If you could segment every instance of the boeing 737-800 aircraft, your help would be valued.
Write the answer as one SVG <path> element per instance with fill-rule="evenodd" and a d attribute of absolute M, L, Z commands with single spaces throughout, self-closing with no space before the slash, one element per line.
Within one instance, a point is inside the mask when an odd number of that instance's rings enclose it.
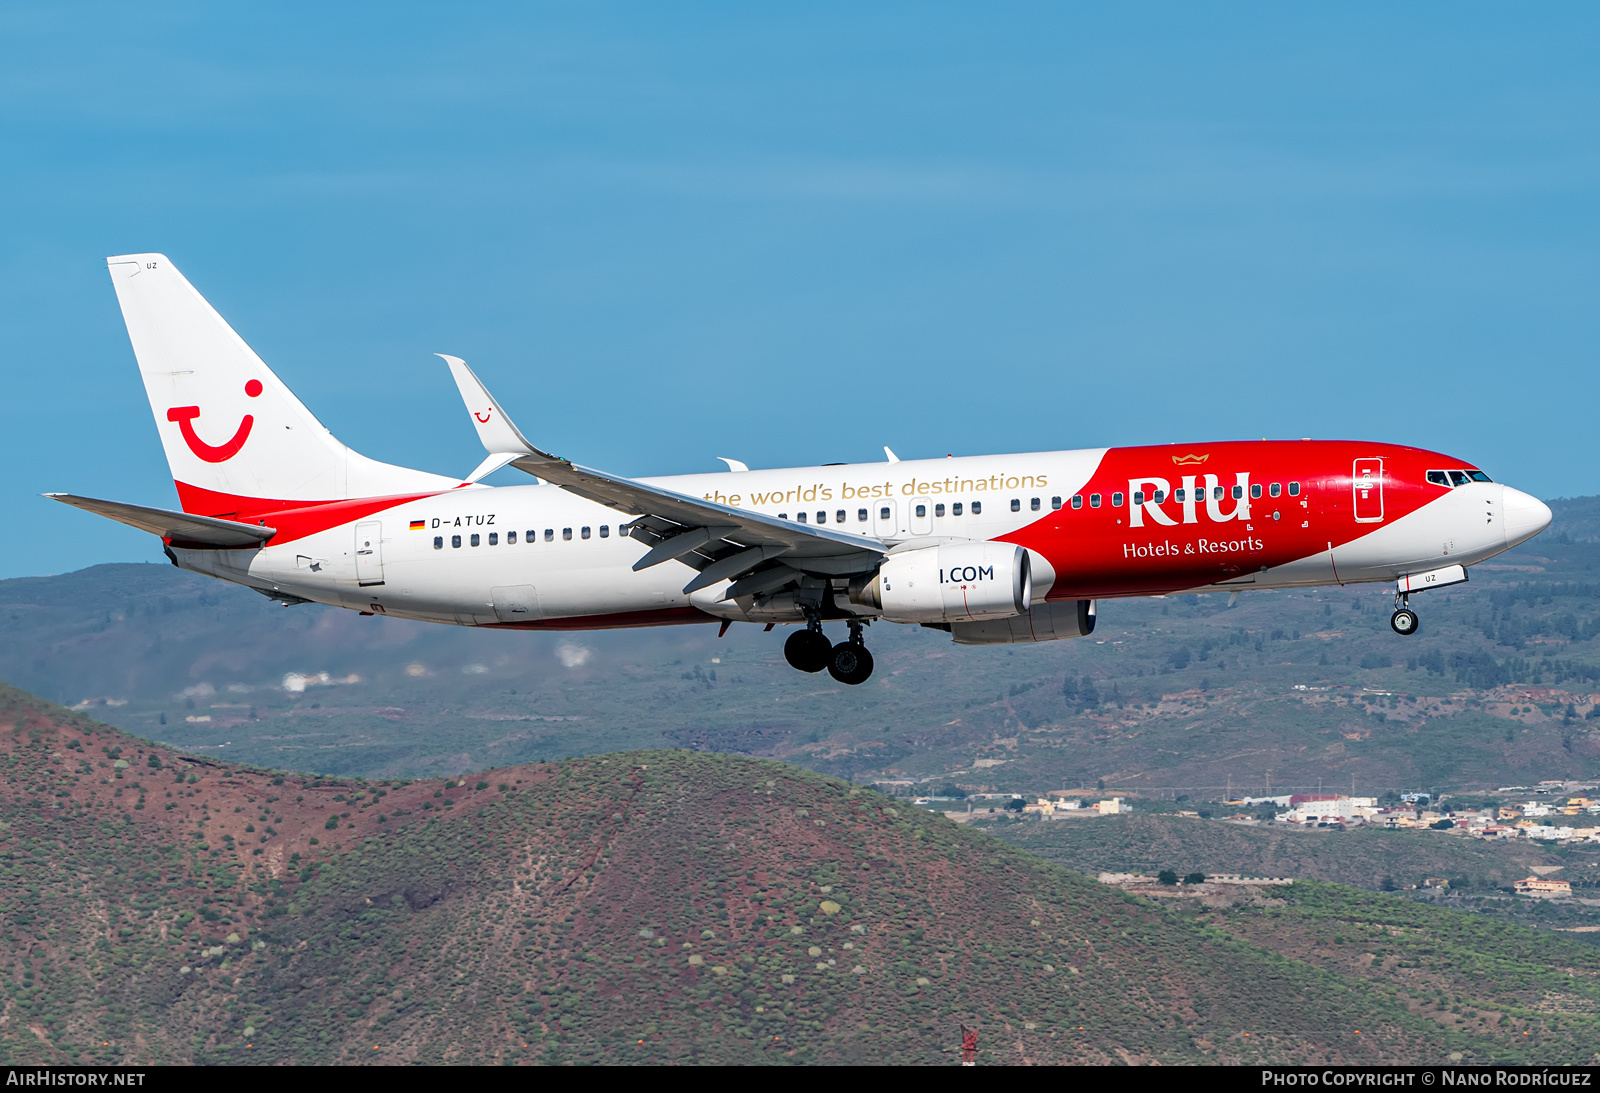
<path fill-rule="evenodd" d="M 1091 633 L 1099 598 L 1396 581 L 1392 630 L 1406 636 L 1419 628 L 1409 594 L 1467 580 L 1467 567 L 1501 553 L 1548 527 L 1551 511 L 1535 497 L 1498 483 L 1467 461 L 1407 446 L 1351 441 L 1240 441 L 913 460 L 813 467 L 755 471 L 732 459 L 723 473 L 627 480 L 547 453 L 529 442 L 461 359 L 445 357 L 488 456 L 462 480 L 363 458 L 333 437 L 164 256 L 139 253 L 107 261 L 181 503 L 181 513 L 57 493 L 51 497 L 159 535 L 173 565 L 247 586 L 287 604 L 317 602 L 377 614 L 471 626 L 571 630 L 719 621 L 798 625 L 784 646 L 792 666 L 858 685 L 873 671 L 862 628 L 874 619 L 939 628 L 968 645 L 1048 641 Z M 535 476 L 534 484 L 491 488 L 478 480 L 506 464 Z M 822 632 L 826 621 L 844 621 L 850 636 L 835 645 Z"/>

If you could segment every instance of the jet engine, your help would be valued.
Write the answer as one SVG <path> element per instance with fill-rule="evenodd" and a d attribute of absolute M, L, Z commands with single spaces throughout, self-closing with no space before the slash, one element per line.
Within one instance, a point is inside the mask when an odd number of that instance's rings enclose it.
<path fill-rule="evenodd" d="M 980 645 L 1041 642 L 1087 636 L 1093 632 L 1096 619 L 1096 600 L 1078 600 L 1035 604 L 1027 614 L 999 620 L 953 623 L 948 627 L 953 639 L 957 644 Z"/>
<path fill-rule="evenodd" d="M 851 583 L 849 597 L 852 602 L 879 609 L 886 621 L 911 623 L 952 623 L 1005 618 L 1028 612 L 1032 589 L 1029 554 L 1023 547 L 1001 542 L 970 542 L 920 548 L 887 555 L 875 576 Z"/>

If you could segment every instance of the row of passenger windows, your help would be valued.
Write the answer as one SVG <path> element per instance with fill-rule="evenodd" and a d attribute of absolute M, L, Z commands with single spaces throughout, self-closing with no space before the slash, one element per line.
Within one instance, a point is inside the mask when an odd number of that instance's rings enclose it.
<path fill-rule="evenodd" d="M 1221 500 L 1230 493 L 1235 500 L 1243 498 L 1243 487 L 1236 485 L 1230 489 L 1219 485 L 1213 488 L 1213 498 Z M 1473 481 L 1490 481 L 1481 471 L 1450 471 L 1449 476 L 1461 478 L 1454 485 L 1466 484 L 1468 473 Z M 1453 484 L 1443 478 L 1445 471 L 1429 471 L 1428 481 L 1443 485 Z M 963 516 L 965 509 L 963 502 L 954 502 L 949 505 L 950 516 Z M 1103 494 L 1088 494 L 1089 508 L 1102 508 Z M 893 507 L 885 505 L 879 508 L 878 519 L 886 521 L 893 518 Z M 1269 497 L 1278 498 L 1283 492 L 1282 484 L 1274 482 L 1266 489 Z M 848 509 L 837 509 L 833 515 L 834 523 L 848 523 Z M 1110 498 L 1112 508 L 1124 506 L 1125 494 L 1115 491 Z M 1301 494 L 1301 483 L 1292 480 L 1288 485 L 1288 496 L 1295 497 Z M 814 512 L 815 524 L 827 524 L 829 515 L 825 509 Z M 1085 495 L 1073 495 L 1070 502 L 1072 509 L 1084 508 Z M 1258 483 L 1250 486 L 1251 498 L 1256 499 L 1263 497 L 1263 486 Z M 1165 491 L 1156 490 L 1149 498 L 1159 505 L 1167 500 Z M 969 503 L 971 515 L 981 515 L 984 506 L 980 500 Z M 1042 510 L 1042 498 L 1034 497 L 1029 500 L 1029 510 L 1036 512 Z M 928 505 L 919 503 L 913 508 L 917 518 L 926 518 Z M 1186 489 L 1173 490 L 1173 499 L 1181 504 L 1187 500 Z M 869 521 L 869 509 L 857 508 L 856 522 Z M 524 534 L 525 543 L 537 542 L 537 529 L 528 529 Z M 1013 512 L 1022 512 L 1022 499 L 1012 497 L 1009 508 Z M 935 518 L 946 516 L 946 504 L 938 503 L 933 506 Z M 499 533 L 491 532 L 486 534 L 488 546 L 499 545 Z M 1146 502 L 1144 491 L 1134 491 L 1133 503 L 1138 506 Z M 554 542 L 556 529 L 547 528 L 542 532 L 545 542 Z M 1052 511 L 1063 508 L 1063 498 L 1054 495 L 1051 499 Z M 474 548 L 481 545 L 480 533 L 472 533 L 468 544 Z M 506 532 L 507 545 L 518 543 L 518 532 Z M 573 540 L 573 528 L 561 528 L 562 540 Z M 610 525 L 599 525 L 599 538 L 609 538 Z M 461 535 L 452 535 L 450 546 L 460 548 L 463 544 Z M 580 539 L 591 539 L 591 527 L 579 528 Z M 808 512 L 795 513 L 796 522 L 808 524 Z M 444 536 L 435 536 L 434 549 L 444 549 Z M 1204 499 L 1204 489 L 1194 489 L 1195 501 Z M 778 513 L 778 519 L 789 520 L 789 513 Z"/>
<path fill-rule="evenodd" d="M 524 541 L 530 545 L 538 540 L 538 529 L 527 529 L 524 534 Z M 488 532 L 487 537 L 487 545 L 492 546 L 499 545 L 500 537 L 499 532 Z M 475 547 L 482 545 L 482 536 L 478 533 L 473 533 L 468 538 L 468 545 Z M 459 549 L 463 544 L 463 535 L 450 535 L 450 547 Z M 561 529 L 561 537 L 565 542 L 574 539 L 574 528 L 568 527 Z M 511 545 L 518 543 L 518 531 L 508 531 L 505 536 L 506 544 Z M 586 540 L 591 539 L 592 529 L 588 525 L 579 529 L 579 538 Z M 555 538 L 555 528 L 547 528 L 542 532 L 545 542 L 553 542 Z M 599 525 L 598 532 L 600 538 L 608 538 L 611 532 L 610 525 Z M 444 549 L 445 541 L 443 536 L 436 536 L 432 543 L 435 550 Z"/>
<path fill-rule="evenodd" d="M 1237 485 L 1228 488 L 1219 485 L 1212 488 L 1212 499 L 1222 500 L 1229 496 L 1236 500 L 1243 499 L 1244 487 Z M 1144 504 L 1148 500 L 1160 505 L 1168 499 L 1167 491 L 1157 490 L 1148 496 L 1142 491 L 1134 491 L 1133 502 L 1136 506 Z M 1184 503 L 1190 500 L 1190 492 L 1183 487 L 1172 491 L 1171 497 L 1175 502 Z M 1274 499 L 1284 494 L 1283 484 L 1275 482 L 1266 487 L 1266 494 Z M 1103 494 L 1093 493 L 1087 497 L 1089 508 L 1101 508 L 1103 501 Z M 1120 508 L 1124 505 L 1125 495 L 1119 491 L 1110 495 L 1111 507 Z M 1292 480 L 1287 487 L 1287 496 L 1296 497 L 1301 494 L 1301 483 Z M 1249 487 L 1251 499 L 1260 499 L 1263 495 L 1263 485 L 1257 482 Z M 1085 495 L 1074 495 L 1071 499 L 1071 508 L 1080 509 L 1084 507 Z M 1192 490 L 1192 499 L 1197 502 L 1205 499 L 1204 487 Z M 1060 498 L 1052 498 L 1052 508 L 1061 508 Z"/>
<path fill-rule="evenodd" d="M 1478 470 L 1430 470 L 1426 472 L 1426 478 L 1429 483 L 1442 486 L 1456 487 L 1465 485 L 1471 482 L 1489 483 L 1493 480 L 1483 472 Z"/>
<path fill-rule="evenodd" d="M 837 509 L 833 515 L 834 523 L 847 524 L 849 512 L 845 509 Z M 814 513 L 814 523 L 827 525 L 830 516 L 826 510 L 819 510 Z M 878 518 L 885 521 L 893 518 L 892 506 L 880 506 Z M 856 513 L 856 522 L 866 522 L 869 518 L 869 508 L 857 508 Z M 951 515 L 959 516 L 964 514 L 964 503 L 957 502 L 950 505 Z M 970 503 L 970 510 L 973 515 L 980 515 L 982 511 L 982 502 L 975 501 Z M 927 504 L 915 505 L 915 514 L 919 517 L 927 517 Z M 801 524 L 808 523 L 808 512 L 797 512 L 794 517 Z M 934 506 L 936 516 L 946 516 L 946 505 L 941 503 Z M 1020 511 L 1020 500 L 1012 499 L 1012 511 Z M 779 513 L 777 518 L 785 520 L 790 518 L 789 513 Z M 1038 509 L 1038 499 L 1034 499 L 1033 508 Z"/>

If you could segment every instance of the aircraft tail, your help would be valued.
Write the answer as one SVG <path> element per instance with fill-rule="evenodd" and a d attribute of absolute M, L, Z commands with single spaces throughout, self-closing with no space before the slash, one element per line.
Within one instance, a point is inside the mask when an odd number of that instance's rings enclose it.
<path fill-rule="evenodd" d="M 167 458 L 185 511 L 216 516 L 247 510 L 255 512 L 301 504 L 366 497 L 428 493 L 455 487 L 457 480 L 370 460 L 339 442 L 311 413 L 162 254 L 136 254 L 106 259 Z"/>

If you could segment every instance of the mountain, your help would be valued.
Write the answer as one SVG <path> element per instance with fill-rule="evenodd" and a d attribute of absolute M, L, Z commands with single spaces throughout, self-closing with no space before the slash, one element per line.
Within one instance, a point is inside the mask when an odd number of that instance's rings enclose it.
<path fill-rule="evenodd" d="M 953 1062 L 962 1023 L 978 1028 L 983 1062 L 1412 1062 L 1462 1056 L 1566 1062 L 1590 1057 L 1600 952 L 1586 945 L 1433 908 L 1414 909 L 1384 954 L 1426 954 L 1434 934 L 1472 943 L 1503 977 L 1441 989 L 1437 968 L 1376 985 L 1313 943 L 1323 933 L 1379 935 L 1378 904 L 1346 906 L 1315 888 L 1286 900 L 1239 896 L 1226 911 L 1130 895 L 848 782 L 776 762 L 676 750 L 596 756 L 499 770 L 452 781 L 346 781 L 262 770 L 179 754 L 8 688 L 0 692 L 0 935 L 5 937 L 0 1060 L 17 1066 L 48 1063 Z M 1502 1020 L 1440 1020 L 1456 992 L 1470 990 Z M 1540 994 L 1554 967 L 1568 970 L 1555 1003 Z"/>

